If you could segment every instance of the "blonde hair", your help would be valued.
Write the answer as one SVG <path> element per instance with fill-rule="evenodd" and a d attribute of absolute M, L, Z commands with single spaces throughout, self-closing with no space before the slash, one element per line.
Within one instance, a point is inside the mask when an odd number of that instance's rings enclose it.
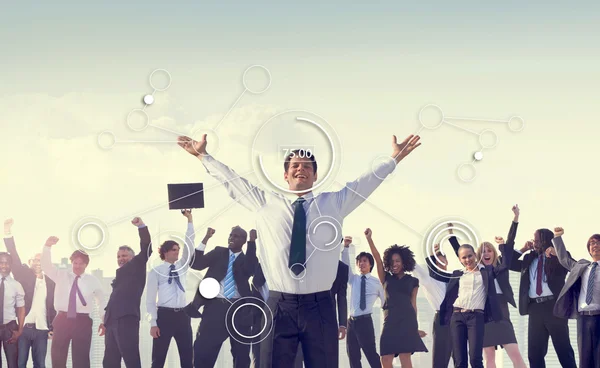
<path fill-rule="evenodd" d="M 493 255 L 492 266 L 497 266 L 499 257 L 498 252 L 492 243 L 488 242 L 482 242 L 479 247 L 476 253 L 476 256 L 480 263 L 484 263 L 482 261 L 482 256 L 484 248 L 485 247 L 487 247 L 492 251 Z"/>

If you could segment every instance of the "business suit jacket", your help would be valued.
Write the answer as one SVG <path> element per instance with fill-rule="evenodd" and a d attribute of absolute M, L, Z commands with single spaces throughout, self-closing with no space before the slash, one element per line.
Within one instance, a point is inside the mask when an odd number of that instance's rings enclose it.
<path fill-rule="evenodd" d="M 223 280 L 226 276 L 229 262 L 229 248 L 221 247 L 217 247 L 205 254 L 205 251 L 196 250 L 195 258 L 191 266 L 194 270 L 202 270 L 208 268 L 204 278 L 213 278 L 219 281 Z M 233 264 L 233 276 L 236 284 L 237 290 L 241 297 L 245 297 L 252 296 L 248 279 L 255 273 L 258 266 L 258 260 L 256 254 L 256 243 L 253 241 L 247 241 L 246 252 L 238 255 Z M 194 300 L 186 308 L 186 312 L 192 317 L 200 317 L 198 310 L 208 300 L 202 296 L 197 289 Z"/>
<path fill-rule="evenodd" d="M 22 285 L 25 293 L 24 302 L 25 300 L 25 315 L 27 316 L 31 310 L 37 277 L 34 272 L 29 266 L 22 264 L 16 248 L 15 242 L 13 237 L 4 239 L 5 245 L 12 258 L 12 263 L 11 267 L 14 278 Z M 52 322 L 56 315 L 56 311 L 54 307 L 54 298 L 55 282 L 46 276 L 44 275 L 47 290 L 46 303 L 46 319 L 49 330 L 52 330 Z"/>
<path fill-rule="evenodd" d="M 578 313 L 577 305 L 581 287 L 581 279 L 586 269 L 592 263 L 588 260 L 582 259 L 576 262 L 566 250 L 562 237 L 555 237 L 552 241 L 559 261 L 563 267 L 570 271 L 569 275 L 556 301 L 554 308 L 554 315 L 563 318 L 578 318 Z"/>
<path fill-rule="evenodd" d="M 117 269 L 115 278 L 112 283 L 112 292 L 105 310 L 105 325 L 125 316 L 133 316 L 140 320 L 140 307 L 141 299 L 146 282 L 146 267 L 149 256 L 152 252 L 150 235 L 147 227 L 143 227 L 138 229 L 140 240 L 140 252 L 136 255 L 128 263 Z"/>
<path fill-rule="evenodd" d="M 519 292 L 519 300 L 518 307 L 520 315 L 527 315 L 530 302 L 529 293 L 530 285 L 529 268 L 532 263 L 539 255 L 534 251 L 525 254 L 522 260 L 518 258 L 522 255 L 513 249 L 512 252 L 512 258 L 510 262 L 510 270 L 521 273 Z M 565 277 L 568 272 L 568 270 L 562 266 L 554 256 L 551 256 L 551 262 L 557 262 L 553 272 L 549 272 L 549 262 L 546 262 L 545 267 L 545 271 L 547 278 L 547 282 L 550 290 L 555 296 L 559 295 L 565 283 Z"/>
<path fill-rule="evenodd" d="M 332 298 L 337 301 L 337 308 L 338 314 L 339 326 L 347 327 L 347 290 L 349 270 L 349 266 L 339 260 L 337 271 L 337 274 L 331 289 Z"/>

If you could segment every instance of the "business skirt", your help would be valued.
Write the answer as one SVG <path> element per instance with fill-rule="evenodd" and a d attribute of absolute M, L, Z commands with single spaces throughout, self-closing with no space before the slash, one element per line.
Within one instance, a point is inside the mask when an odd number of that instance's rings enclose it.
<path fill-rule="evenodd" d="M 510 319 L 508 299 L 502 294 L 498 294 L 497 297 L 502 313 L 502 320 L 490 322 L 485 324 L 485 329 L 483 343 L 483 347 L 495 347 L 513 343 L 517 343 L 517 342 L 512 323 Z"/>

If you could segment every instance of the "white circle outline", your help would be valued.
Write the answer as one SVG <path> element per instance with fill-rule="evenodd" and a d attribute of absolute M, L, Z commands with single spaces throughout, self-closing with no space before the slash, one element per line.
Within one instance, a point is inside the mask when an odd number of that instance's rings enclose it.
<path fill-rule="evenodd" d="M 266 321 L 267 317 L 267 316 L 264 310 L 256 305 L 256 304 L 249 303 L 245 303 L 235 308 L 231 318 L 232 324 L 232 326 L 235 332 L 240 336 L 244 338 L 251 339 L 253 339 L 259 336 L 263 333 L 266 328 L 266 323 L 262 328 L 260 332 L 259 332 L 255 335 L 249 336 L 251 335 L 245 335 L 239 332 L 236 327 L 234 322 L 235 320 L 235 316 L 239 309 L 240 309 L 245 306 L 254 306 L 259 309 L 262 313 Z"/>
<path fill-rule="evenodd" d="M 201 131 L 209 132 L 213 132 L 217 139 L 218 145 L 217 144 L 217 149 L 213 151 L 212 147 L 210 155 L 213 156 L 220 151 L 221 144 L 221 140 L 219 135 L 218 134 L 214 129 L 206 128 L 198 128 L 198 129 L 194 131 L 191 135 L 192 139 L 196 140 L 195 138 L 197 133 Z M 198 152 L 194 149 L 195 152 L 201 154 Z M 207 144 L 208 146 L 208 141 Z"/>
<path fill-rule="evenodd" d="M 425 129 L 434 130 L 440 127 L 444 122 L 444 118 L 445 118 L 444 114 L 442 110 L 438 105 L 433 104 L 429 104 L 424 106 L 420 109 L 418 116 L 418 119 L 420 123 Z M 428 108 L 429 107 L 433 107 L 437 109 L 438 109 L 441 114 L 441 118 L 440 122 L 436 126 L 432 126 L 432 127 L 426 125 L 422 122 L 422 118 L 421 116 L 424 109 Z"/>
<path fill-rule="evenodd" d="M 198 290 L 201 296 L 205 298 L 210 300 L 215 298 L 219 295 L 220 291 L 220 285 L 219 281 L 214 278 L 210 277 L 204 277 L 200 282 L 199 287 L 198 285 Z M 205 281 L 208 282 L 215 282 L 217 287 L 216 293 L 214 296 L 210 297 L 207 296 L 202 293 L 201 288 L 203 283 L 205 283 Z"/>
<path fill-rule="evenodd" d="M 149 82 L 151 87 L 156 91 L 164 91 L 168 89 L 170 87 L 172 79 L 170 73 L 165 69 L 156 69 L 150 74 L 149 78 Z M 152 80 L 153 75 L 157 72 L 161 72 L 161 71 L 166 73 L 169 79 L 169 82 L 166 87 L 161 89 L 156 87 L 153 83 Z"/>
<path fill-rule="evenodd" d="M 310 223 L 308 227 L 309 231 L 312 227 L 312 234 L 316 234 L 316 228 L 322 224 L 328 224 L 332 226 L 336 231 L 336 235 L 331 242 L 325 244 L 326 247 L 334 243 L 339 238 L 339 234 L 341 234 L 342 226 L 340 222 L 334 218 L 330 216 L 319 216 Z M 308 239 L 311 245 L 316 249 L 323 252 L 328 252 L 337 249 L 338 247 L 343 241 L 339 242 L 337 246 L 330 249 L 322 249 L 317 246 L 313 242 L 311 238 L 311 234 L 310 230 L 307 234 Z M 333 223 L 329 221 L 323 221 L 324 218 L 332 219 L 334 221 L 339 225 L 339 232 L 337 227 Z M 316 221 L 320 222 L 313 227 L 313 225 Z"/>
<path fill-rule="evenodd" d="M 274 325 L 274 317 L 272 311 L 266 302 L 258 298 L 254 297 L 242 297 L 235 302 L 230 305 L 226 313 L 225 319 L 225 323 L 227 331 L 231 338 L 242 344 L 249 345 L 253 342 L 248 343 L 240 341 L 234 336 L 230 332 L 228 324 L 228 319 L 227 317 L 231 308 L 233 307 L 235 303 L 239 302 L 245 299 L 253 299 L 257 300 L 265 305 L 268 310 L 271 317 L 271 325 L 268 332 L 264 338 L 259 341 L 254 343 L 256 344 L 260 343 L 270 335 L 273 329 Z M 232 318 L 232 327 L 234 323 L 234 321 Z M 268 322 L 266 321 L 265 328 Z M 265 320 L 269 320 L 266 317 Z M 259 305 L 255 304 L 257 307 Z M 259 307 L 261 310 L 263 309 Z"/>
<path fill-rule="evenodd" d="M 109 130 L 108 130 L 101 132 L 98 136 L 97 141 L 100 148 L 103 149 L 108 150 L 113 148 L 116 143 L 116 138 L 115 134 L 111 131 Z M 113 136 L 112 137 L 112 144 L 107 146 L 103 146 L 100 142 L 101 136 L 104 135 L 104 134 Z"/>
<path fill-rule="evenodd" d="M 256 64 L 249 67 L 244 71 L 242 78 L 243 85 L 245 89 L 246 90 L 253 94 L 261 94 L 268 90 L 270 88 L 272 80 L 271 73 L 265 66 Z M 246 75 L 250 69 L 255 68 L 255 67 L 260 68 L 267 72 L 268 78 L 269 83 L 268 81 L 267 87 L 260 91 L 254 91 L 247 86 L 246 83 L 245 79 Z"/>
<path fill-rule="evenodd" d="M 396 167 L 395 161 L 392 157 L 384 155 L 379 155 L 372 161 L 371 168 L 372 173 L 379 179 L 383 181 L 390 179 L 392 179 L 395 175 L 397 170 L 395 168 L 394 169 L 389 175 L 384 178 L 379 177 L 375 171 L 374 169 L 375 163 L 379 158 L 384 158 L 394 162 L 394 167 L 395 165 Z"/>
<path fill-rule="evenodd" d="M 305 264 L 301 263 L 295 263 L 288 267 L 288 271 L 289 271 L 291 277 L 296 280 L 302 280 L 306 275 L 306 268 Z M 295 275 L 292 269 L 295 265 L 299 265 L 303 267 L 303 271 L 298 275 Z"/>
<path fill-rule="evenodd" d="M 457 176 L 464 182 L 471 182 L 476 178 L 477 174 L 477 170 L 474 164 L 470 162 L 466 162 L 461 164 L 457 167 Z M 463 178 L 460 173 L 461 168 L 465 166 L 472 166 L 474 170 L 475 173 L 472 178 L 467 180 L 468 179 Z"/>
<path fill-rule="evenodd" d="M 96 250 L 100 248 L 104 242 L 105 240 L 105 232 L 101 225 L 95 222 L 91 221 L 91 222 L 84 223 L 84 224 L 80 226 L 78 231 L 77 232 L 77 239 L 78 243 L 83 249 L 88 250 Z M 81 240 L 81 232 L 87 225 L 94 226 L 97 228 L 101 231 L 101 239 L 99 243 L 95 246 L 93 247 L 89 247 L 85 246 Z"/>
<path fill-rule="evenodd" d="M 511 132 L 520 132 L 524 129 L 525 125 L 525 123 L 524 119 L 520 116 L 512 116 L 508 121 L 507 123 L 508 127 Z M 513 129 L 511 126 L 511 122 L 513 119 L 517 119 L 521 121 L 521 128 L 519 129 Z"/>
<path fill-rule="evenodd" d="M 488 148 L 493 148 L 497 145 L 498 141 L 498 137 L 496 133 L 493 130 L 489 129 L 485 129 L 479 133 L 479 137 L 478 138 L 479 142 L 483 148 L 490 149 Z M 495 139 L 495 141 L 493 145 L 486 146 L 482 141 L 481 139 L 484 133 L 487 133 L 485 132 L 490 132 L 494 135 Z"/>
<path fill-rule="evenodd" d="M 286 193 L 295 194 L 304 193 L 308 191 L 312 191 L 318 188 L 325 183 L 326 183 L 332 171 L 335 164 L 335 147 L 331 138 L 325 129 L 324 129 L 317 123 L 306 118 L 296 117 L 296 120 L 302 121 L 314 124 L 316 126 L 326 135 L 330 144 L 332 151 L 332 163 L 326 176 L 316 185 L 306 190 L 295 191 L 283 188 L 273 182 L 264 169 L 261 155 L 258 156 L 259 162 L 259 167 L 269 183 L 278 189 Z M 337 137 L 337 133 L 335 130 L 325 119 L 318 115 L 304 110 L 291 110 L 282 112 L 275 115 L 268 119 L 261 127 L 257 133 L 253 142 L 252 149 L 252 153 L 254 153 L 255 149 L 254 147 L 257 139 L 264 127 L 272 120 L 281 115 L 292 112 L 307 113 L 314 115 L 327 123 Z M 255 160 L 252 160 L 253 168 L 255 168 L 254 165 Z M 340 163 L 342 156 L 340 151 L 340 153 Z M 339 170 L 341 169 L 341 164 Z M 259 179 L 260 181 L 260 174 Z"/>
<path fill-rule="evenodd" d="M 147 113 L 142 109 L 132 109 L 127 116 L 126 121 L 128 127 L 132 130 L 138 132 L 140 132 L 144 130 L 148 127 L 150 123 L 150 119 Z M 137 111 L 141 112 L 145 115 L 146 119 L 146 123 L 142 128 L 138 128 L 138 129 L 132 127 L 129 120 L 132 114 L 133 113 Z"/>
<path fill-rule="evenodd" d="M 163 230 L 151 238 L 154 239 L 160 239 L 160 236 L 165 233 L 171 233 L 171 237 L 181 240 L 181 243 L 177 242 L 180 248 L 181 254 L 182 256 L 183 254 L 182 246 L 183 247 L 187 246 L 185 240 L 180 236 L 180 232 L 171 230 Z M 172 271 L 177 272 L 179 276 L 183 275 L 179 272 L 183 270 L 183 274 L 187 273 L 191 268 L 190 264 L 194 263 L 195 255 L 195 251 L 192 247 L 188 255 L 188 261 L 184 262 L 182 266 Z M 158 254 L 158 250 L 160 247 L 160 243 L 155 247 L 153 246 L 155 245 L 152 239 L 147 252 L 150 253 L 154 247 L 157 251 L 152 253 Z M 169 277 L 169 274 L 163 274 L 157 271 L 156 268 L 161 265 L 159 264 L 155 266 L 151 266 L 151 271 L 153 271 L 157 274 L 163 277 Z M 147 254 L 149 259 L 152 254 Z M 182 259 L 180 258 L 176 262 Z"/>

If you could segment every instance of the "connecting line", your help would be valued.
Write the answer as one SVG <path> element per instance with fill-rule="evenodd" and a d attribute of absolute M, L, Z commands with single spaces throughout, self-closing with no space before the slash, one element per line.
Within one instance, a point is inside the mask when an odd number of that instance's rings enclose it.
<path fill-rule="evenodd" d="M 445 117 L 444 115 L 444 119 L 457 120 L 471 121 L 484 122 L 489 122 L 506 123 L 510 123 L 510 121 L 508 120 L 499 120 L 487 119 L 473 118 L 453 117 Z"/>
<path fill-rule="evenodd" d="M 445 120 L 443 120 L 443 122 L 449 125 L 453 126 L 457 128 L 468 132 L 476 135 L 479 136 L 482 134 L 477 132 L 476 132 L 460 126 L 455 124 L 453 124 Z"/>
<path fill-rule="evenodd" d="M 366 202 L 369 203 L 379 210 L 398 222 L 407 227 L 414 232 L 424 238 L 425 236 L 415 229 L 411 227 L 404 222 L 398 219 L 392 215 L 380 208 L 376 205 L 360 194 L 349 187 L 341 183 L 336 181 L 336 183 L 345 187 L 360 197 Z"/>
<path fill-rule="evenodd" d="M 166 203 L 167 205 L 171 203 L 188 197 L 213 188 L 221 186 L 225 183 L 244 177 L 253 173 L 255 171 L 253 170 L 242 174 L 235 178 L 228 180 L 223 183 L 219 183 L 209 188 L 203 188 L 203 189 L 175 199 Z M 139 215 L 138 216 L 156 209 L 166 205 L 163 203 L 160 204 L 138 213 L 135 213 L 133 216 Z M 124 217 L 118 220 L 106 224 L 110 226 L 120 222 L 132 218 L 131 214 L 130 216 Z"/>
<path fill-rule="evenodd" d="M 183 134 L 166 128 L 153 124 L 148 124 L 151 126 L 157 129 L 162 130 L 167 132 L 172 133 L 178 136 L 186 136 L 186 134 Z"/>
<path fill-rule="evenodd" d="M 223 295 L 221 293 L 217 294 L 222 297 L 232 305 L 235 304 L 233 303 Z"/>
<path fill-rule="evenodd" d="M 322 214 L 318 206 L 317 200 L 316 200 L 318 196 L 319 195 L 322 193 L 320 193 L 315 196 L 313 198 L 313 203 L 314 203 L 317 210 L 319 214 L 319 217 L 322 217 Z"/>
<path fill-rule="evenodd" d="M 128 140 L 116 140 L 115 138 L 115 143 L 170 143 L 170 144 L 174 143 L 178 143 L 178 141 L 146 141 Z"/>
<path fill-rule="evenodd" d="M 305 267 L 306 270 L 306 265 L 311 256 L 316 252 L 317 248 L 315 246 L 313 250 L 311 253 L 307 258 L 305 261 L 306 262 L 302 265 Z"/>
<path fill-rule="evenodd" d="M 215 131 L 215 133 L 220 125 L 229 114 L 232 110 L 237 104 L 244 95 L 247 90 L 245 89 L 240 95 L 237 99 L 232 105 L 226 113 L 221 119 L 214 129 Z"/>

